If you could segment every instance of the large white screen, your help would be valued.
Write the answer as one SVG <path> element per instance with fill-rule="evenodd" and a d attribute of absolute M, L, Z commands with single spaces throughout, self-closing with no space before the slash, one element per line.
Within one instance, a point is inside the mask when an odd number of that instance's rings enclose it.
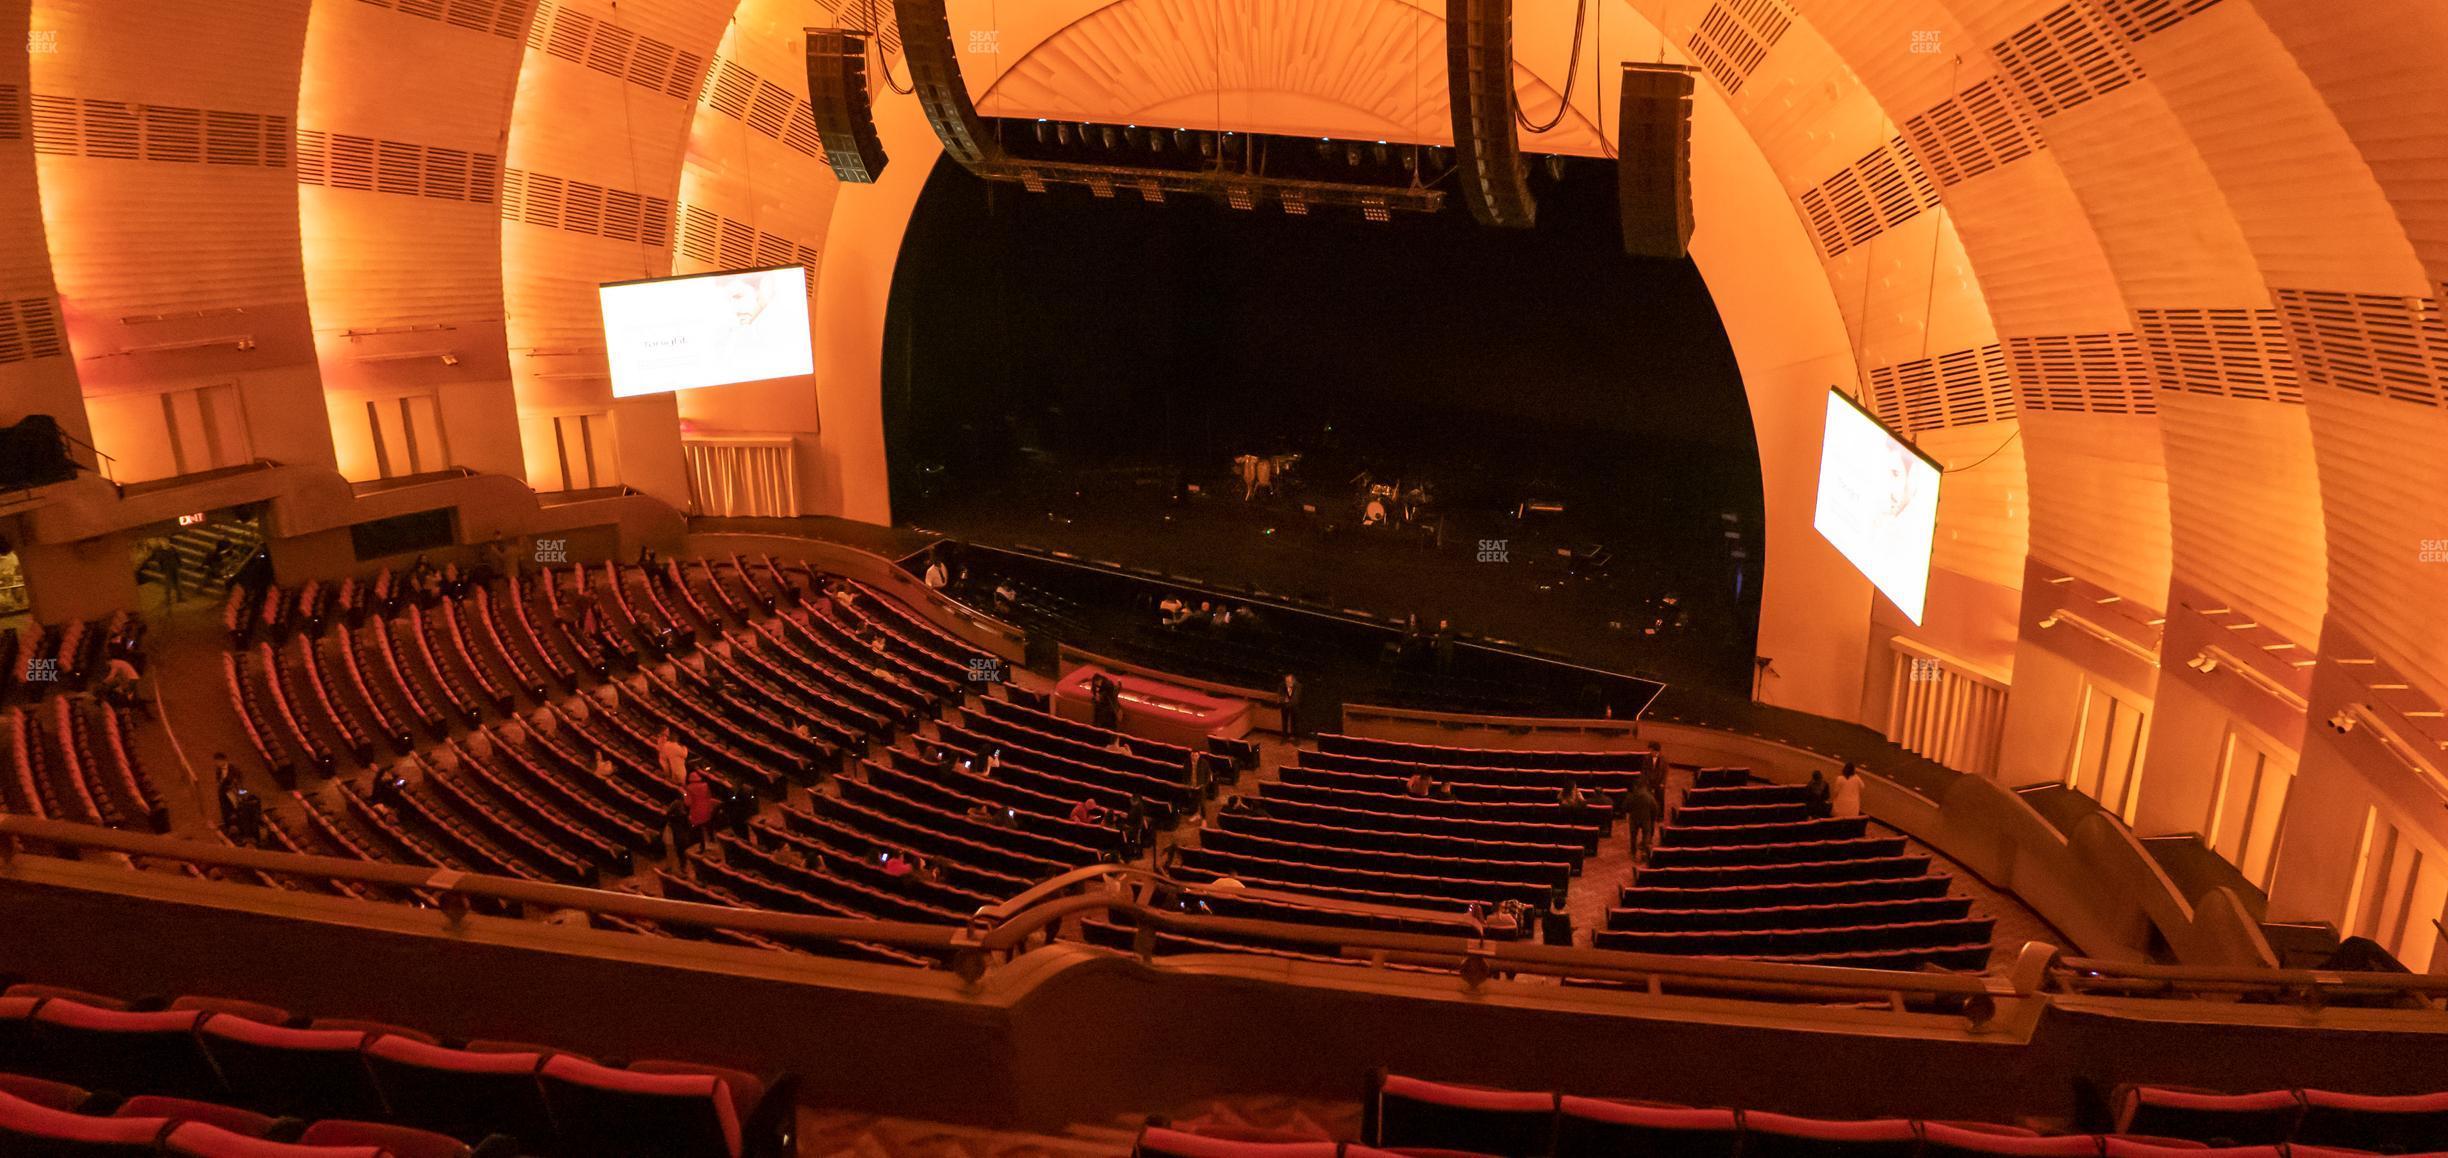
<path fill-rule="evenodd" d="M 814 373 L 804 267 L 793 266 L 603 285 L 599 291 L 614 396 L 624 397 Z"/>
<path fill-rule="evenodd" d="M 1814 527 L 1918 625 L 1924 611 L 1942 472 L 1838 393 L 1831 391 L 1828 402 Z"/>

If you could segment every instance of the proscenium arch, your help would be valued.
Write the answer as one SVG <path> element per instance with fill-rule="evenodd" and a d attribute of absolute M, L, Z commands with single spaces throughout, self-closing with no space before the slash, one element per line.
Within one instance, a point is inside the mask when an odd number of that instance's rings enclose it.
<path fill-rule="evenodd" d="M 1781 705 L 1843 718 L 1857 714 L 1868 643 L 1871 587 L 1811 527 L 1825 391 L 1861 380 L 1848 331 L 1828 278 L 1777 174 L 1720 94 L 1702 84 L 1694 110 L 1692 180 L 1702 219 L 1693 241 L 1693 260 L 1711 288 L 1741 371 L 1759 446 L 1767 524 L 1759 646 L 1778 671 L 1767 698 Z M 893 162 L 877 185 L 845 188 L 838 202 L 817 296 L 818 380 L 829 446 L 850 517 L 888 521 L 880 399 L 884 316 L 900 242 L 926 177 L 941 152 L 913 98 L 879 90 L 877 123 Z M 1160 0 L 1067 0 L 1004 8 L 992 51 L 961 54 L 967 81 L 987 115 L 1114 118 L 1118 111 L 1050 107 L 1007 94 L 1002 86 L 1040 52 L 1055 51 L 1097 17 L 1161 8 Z M 1617 81 L 1609 67 L 1582 81 L 1571 118 L 1582 130 L 1532 147 L 1595 155 L 1599 148 L 1594 110 L 1611 107 Z M 1329 108 L 1302 73 L 1284 68 L 1272 76 L 1278 87 L 1236 86 L 1244 116 L 1227 107 L 1225 128 L 1266 124 L 1269 98 Z M 1655 54 L 1656 30 L 1628 8 L 1601 0 L 1616 10 L 1587 50 L 1602 60 L 1638 59 Z M 1407 0 L 1303 0 L 1303 16 L 1391 9 L 1442 44 L 1442 18 Z M 1445 143 L 1442 55 L 1422 63 L 1423 83 L 1434 88 L 1411 139 Z M 1523 88 L 1533 116 L 1555 108 L 1555 81 L 1534 74 Z M 985 27 L 985 4 L 954 4 L 955 30 Z M 1290 8 L 1293 0 L 1254 0 L 1262 7 Z M 1342 59 L 1320 47 L 1320 60 Z"/>

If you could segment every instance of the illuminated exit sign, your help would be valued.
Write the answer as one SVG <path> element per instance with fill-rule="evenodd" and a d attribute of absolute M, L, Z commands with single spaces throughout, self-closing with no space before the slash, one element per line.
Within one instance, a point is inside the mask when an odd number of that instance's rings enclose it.
<path fill-rule="evenodd" d="M 183 514 L 177 517 L 177 525 L 183 528 L 203 524 L 206 520 L 207 516 L 205 512 L 197 512 L 189 514 Z"/>

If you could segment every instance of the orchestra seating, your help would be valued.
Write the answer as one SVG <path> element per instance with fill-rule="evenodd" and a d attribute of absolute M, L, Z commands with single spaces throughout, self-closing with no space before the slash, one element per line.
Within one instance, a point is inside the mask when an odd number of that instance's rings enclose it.
<path fill-rule="evenodd" d="M 261 1004 L 203 997 L 136 1002 L 22 983 L 0 995 L 0 1155 L 195 1155 L 201 1158 L 366 1158 L 380 1153 L 402 1158 L 533 1155 L 539 1158 L 778 1158 L 795 1153 L 796 1075 L 765 1078 L 718 1066 L 650 1059 L 615 1064 L 548 1047 L 496 1041 L 446 1041 L 411 1028 L 340 1018 L 304 1018 Z"/>
<path fill-rule="evenodd" d="M 0 631 L 0 757 L 0 810 L 117 828 L 165 833 L 169 825 L 167 809 L 141 762 L 131 731 L 138 725 L 130 709 L 87 691 L 111 657 L 139 656 L 143 622 L 124 612 L 93 622 L 74 621 L 29 632 Z"/>
<path fill-rule="evenodd" d="M 2377 1097 L 2304 1089 L 2233 1095 L 2143 1086 L 2119 1092 L 2121 1112 L 2110 1130 L 2052 1135 L 2014 1125 L 1891 1118 L 1828 1120 L 1767 1112 L 1496 1089 L 1429 1081 L 1381 1072 L 1372 1073 L 1362 1108 L 1362 1143 L 1401 1153 L 1464 1152 L 1511 1158 L 1611 1158 L 1622 1155 L 1661 1155 L 1676 1158 L 1818 1158 L 2178 1158 L 2188 1155 L 2264 1158 L 2341 1158 L 2352 1153 L 2433 1153 L 2448 1146 L 2448 1093 Z M 1144 1153 L 1202 1158 L 1296 1158 L 1280 1144 L 1151 1132 L 1141 1141 Z"/>
<path fill-rule="evenodd" d="M 1950 892 L 1950 877 L 1928 855 L 1910 852 L 1903 837 L 1873 832 L 1866 817 L 1813 818 L 1803 788 L 1755 783 L 1744 769 L 1704 769 L 1661 828 L 1656 845 L 1593 937 L 1598 948 L 1880 968 L 1984 968 L 1989 960 L 1994 919 L 1974 911 L 1972 899 Z"/>

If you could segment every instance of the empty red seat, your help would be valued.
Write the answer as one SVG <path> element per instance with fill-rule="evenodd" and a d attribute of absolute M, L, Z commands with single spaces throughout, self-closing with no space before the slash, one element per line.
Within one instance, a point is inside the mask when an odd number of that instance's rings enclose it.
<path fill-rule="evenodd" d="M 445 1135 L 392 1124 L 344 1120 L 323 1120 L 310 1125 L 298 1140 L 303 1145 L 333 1147 L 376 1147 L 396 1158 L 469 1158 L 471 1147 Z"/>
<path fill-rule="evenodd" d="M 1342 1144 L 1323 1140 L 1275 1141 L 1228 1138 L 1151 1126 L 1142 1130 L 1133 1152 L 1138 1158 L 1337 1158 Z"/>
<path fill-rule="evenodd" d="M 0 1091 L 0 1152 L 15 1158 L 150 1158 L 157 1154 L 158 1141 L 174 1124 L 168 1119 L 90 1117 L 51 1108 Z"/>
<path fill-rule="evenodd" d="M 163 1140 L 161 1153 L 179 1158 L 400 1158 L 384 1148 L 368 1145 L 346 1146 L 321 1146 L 275 1142 L 228 1131 L 204 1122 L 184 1122 L 174 1126 Z"/>
<path fill-rule="evenodd" d="M 5 996 L 37 999 L 63 998 L 99 1008 L 123 1010 L 130 1008 L 130 1003 L 117 998 L 65 987 L 33 983 L 18 983 L 6 987 Z"/>
<path fill-rule="evenodd" d="M 2204 1149 L 2215 1149 L 2217 1158 L 2284 1158 L 2284 1147 L 2275 1145 L 2209 1148 L 2191 1140 L 2110 1135 L 2103 1139 L 2103 1158 L 2205 1158 Z"/>
<path fill-rule="evenodd" d="M 540 1078 L 565 1150 L 608 1158 L 739 1158 L 760 1151 L 750 1149 L 748 1123 L 764 1094 L 763 1083 L 751 1075 L 716 1068 L 664 1062 L 641 1062 L 628 1069 L 614 1069 L 571 1055 L 555 1055 L 544 1064 Z"/>
<path fill-rule="evenodd" d="M 2128 1086 L 2117 1091 L 2117 1133 L 2188 1139 L 2224 1146 L 2274 1145 L 2290 1139 L 2302 1110 L 2302 1100 L 2294 1090 L 2275 1090 L 2244 1094 L 2229 1094 L 2161 1086 Z"/>
<path fill-rule="evenodd" d="M 1747 1158 L 1913 1158 L 1920 1143 L 1916 1124 L 1907 1119 L 1827 1120 L 1763 1112 L 1747 1112 L 1744 1116 L 1745 1139 L 1742 1153 Z"/>
<path fill-rule="evenodd" d="M 199 1121 L 209 1123 L 231 1132 L 256 1137 L 265 1136 L 277 1122 L 273 1117 L 220 1103 L 154 1095 L 139 1095 L 124 1102 L 112 1112 L 114 1117 L 171 1119 L 177 1121 Z"/>
<path fill-rule="evenodd" d="M 42 1058 L 41 1074 L 94 1089 L 133 1091 L 209 1100 L 222 1096 L 222 1087 L 195 1031 L 207 1014 L 190 1010 L 166 1010 L 143 1013 L 97 1007 L 62 998 L 45 1000 L 34 1014 L 34 1043 Z"/>
<path fill-rule="evenodd" d="M 1703 1109 L 1566 1096 L 1559 1100 L 1554 1153 L 1559 1158 L 1608 1158 L 1624 1154 L 1639 1154 L 1659 1158 L 1733 1158 L 1741 1136 L 1736 1113 L 1726 1109 Z"/>
<path fill-rule="evenodd" d="M 2448 1150 L 2448 1092 L 2398 1096 L 2369 1096 L 2310 1089 L 2302 1090 L 2303 1114 L 2293 1136 L 2295 1142 L 2315 1146 L 2339 1147 L 2400 1154 Z"/>
<path fill-rule="evenodd" d="M 228 1014 L 272 1025 L 288 1025 L 295 1019 L 289 1012 L 272 1005 L 238 999 L 190 995 L 177 998 L 168 1007 L 175 1010 L 195 1010 L 218 1014 Z"/>
<path fill-rule="evenodd" d="M 0 1092 L 55 1110 L 74 1112 L 92 1096 L 88 1091 L 67 1083 L 0 1071 Z"/>
<path fill-rule="evenodd" d="M 1418 1147 L 1450 1148 L 1515 1158 L 1548 1154 L 1554 1137 L 1557 1099 L 1552 1093 L 1511 1091 L 1437 1082 L 1379 1073 L 1364 1108 L 1363 1137 L 1372 1145 L 1387 1148 Z"/>
<path fill-rule="evenodd" d="M 35 997 L 9 995 L 0 997 L 0 1072 L 27 1072 L 34 1068 L 31 1063 L 35 1060 L 32 1038 L 32 1016 L 42 999 Z"/>
<path fill-rule="evenodd" d="M 386 1110 L 360 1052 L 370 1035 L 345 1029 L 294 1029 L 236 1016 L 218 1015 L 207 1019 L 200 1030 L 206 1049 L 219 1068 L 234 1102 L 278 1115 L 314 1118 L 380 1119 Z"/>
<path fill-rule="evenodd" d="M 546 1148 L 553 1137 L 552 1120 L 535 1076 L 546 1059 L 534 1053 L 487 1053 L 450 1049 L 398 1036 L 382 1036 L 365 1047 L 363 1054 L 390 1111 L 389 1120 L 472 1142 L 494 1133 L 508 1134 L 530 1150 Z"/>
<path fill-rule="evenodd" d="M 2102 1139 L 2095 1135 L 2035 1135 L 2026 1131 L 2002 1132 L 1976 1124 L 1924 1122 L 1922 1126 L 1922 1158 L 1976 1158 L 1980 1156 L 1998 1156 L 2002 1158 L 2096 1158 L 2101 1153 Z"/>

